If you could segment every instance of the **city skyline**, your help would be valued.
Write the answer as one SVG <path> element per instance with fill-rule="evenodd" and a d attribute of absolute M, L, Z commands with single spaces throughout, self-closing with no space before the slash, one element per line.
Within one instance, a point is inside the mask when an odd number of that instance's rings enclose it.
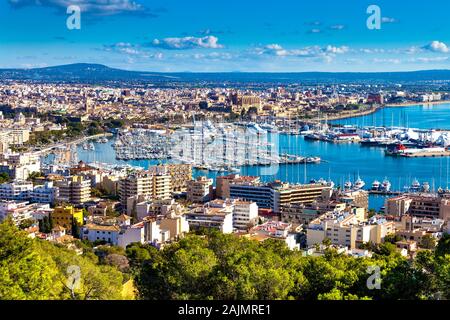
<path fill-rule="evenodd" d="M 233 0 L 226 3 L 199 1 L 188 3 L 177 1 L 116 0 L 112 1 L 84 0 L 9 0 L 0 4 L 0 12 L 3 30 L 11 30 L 0 34 L 1 47 L 0 54 L 1 68 L 32 68 L 83 62 L 96 63 L 127 70 L 166 72 L 300 72 L 308 71 L 354 72 L 404 71 L 438 69 L 449 69 L 450 48 L 449 27 L 445 25 L 445 15 L 450 4 L 443 1 L 436 1 L 435 10 L 429 10 L 426 4 L 382 1 L 350 1 L 338 4 L 331 1 L 308 3 L 304 1 L 286 1 L 286 6 L 275 3 L 259 4 L 252 0 L 242 3 Z M 69 30 L 65 24 L 69 15 L 66 11 L 69 5 L 78 5 L 81 10 L 81 30 Z M 376 4 L 381 10 L 381 30 L 370 30 L 367 26 L 367 19 L 372 15 L 367 13 L 368 6 Z"/>

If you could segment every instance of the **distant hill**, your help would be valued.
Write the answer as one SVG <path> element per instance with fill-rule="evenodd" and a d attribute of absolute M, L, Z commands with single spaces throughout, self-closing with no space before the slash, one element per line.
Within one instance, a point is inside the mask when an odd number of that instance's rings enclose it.
<path fill-rule="evenodd" d="M 241 72 L 219 73 L 194 73 L 188 72 L 168 73 L 152 72 L 130 71 L 117 69 L 98 64 L 79 63 L 66 65 L 31 69 L 0 69 L 0 79 L 48 81 L 83 82 L 126 81 L 151 82 L 200 82 L 204 81 L 211 82 L 261 82 L 282 83 L 305 82 L 396 82 L 400 83 L 411 82 L 417 82 L 437 80 L 450 80 L 450 70 L 433 70 L 402 72 L 381 72 L 375 73 L 363 72 L 359 73 L 349 72 L 342 73 L 324 72 L 273 73 L 251 73 Z"/>

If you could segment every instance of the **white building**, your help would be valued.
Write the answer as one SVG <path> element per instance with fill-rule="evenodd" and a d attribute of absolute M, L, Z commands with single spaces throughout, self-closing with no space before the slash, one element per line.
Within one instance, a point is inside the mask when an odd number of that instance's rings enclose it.
<path fill-rule="evenodd" d="M 83 240 L 87 240 L 91 242 L 100 241 L 104 241 L 107 243 L 114 245 L 118 245 L 118 239 L 120 231 L 120 227 L 115 225 L 100 225 L 91 223 L 83 226 L 81 235 Z"/>
<path fill-rule="evenodd" d="M 394 232 L 394 223 L 386 221 L 384 217 L 380 216 L 375 216 L 366 221 L 360 214 L 346 212 L 329 212 L 314 220 L 309 223 L 306 231 L 307 237 L 307 245 L 310 246 L 317 244 L 321 244 L 325 239 L 329 239 L 333 245 L 345 246 L 351 249 L 357 248 L 359 244 L 370 242 L 378 244 L 382 242 L 385 236 Z"/>
<path fill-rule="evenodd" d="M 183 214 L 185 211 L 183 206 L 182 206 L 173 199 L 151 199 L 153 200 L 144 201 L 136 204 L 136 214 L 138 221 L 143 221 L 144 218 L 150 215 L 153 216 L 158 216 L 160 215 L 167 216 L 172 214 L 179 215 Z"/>
<path fill-rule="evenodd" d="M 33 202 L 42 203 L 53 203 L 59 195 L 59 189 L 55 186 L 54 186 L 52 181 L 50 181 L 45 183 L 45 185 L 38 186 L 34 187 L 33 191 L 31 193 L 31 198 Z"/>
<path fill-rule="evenodd" d="M 251 224 L 256 224 L 258 217 L 258 207 L 256 202 L 237 200 L 233 201 L 234 206 L 233 211 L 233 228 L 242 230 L 246 230 Z"/>
<path fill-rule="evenodd" d="M 33 184 L 30 182 L 14 182 L 8 183 L 0 184 L 0 200 L 12 200 L 25 201 L 31 199 L 31 194 L 33 190 Z"/>
<path fill-rule="evenodd" d="M 261 241 L 263 241 L 270 238 L 284 241 L 290 250 L 299 249 L 300 247 L 296 240 L 296 234 L 292 232 L 292 224 L 278 221 L 269 221 L 265 223 L 254 227 L 249 231 L 249 238 Z"/>
<path fill-rule="evenodd" d="M 145 239 L 145 231 L 144 224 L 145 223 L 142 222 L 135 224 L 126 229 L 122 229 L 118 236 L 118 246 L 123 247 L 121 248 L 126 248 L 129 244 L 137 242 L 140 243 L 144 243 Z"/>
<path fill-rule="evenodd" d="M 36 154 L 27 153 L 15 154 L 7 153 L 5 154 L 0 154 L 0 168 L 1 172 L 7 172 L 11 178 L 18 180 L 26 180 L 32 172 L 39 172 L 41 167 L 40 156 Z"/>
<path fill-rule="evenodd" d="M 43 218 L 43 216 L 47 216 L 51 210 L 48 204 L 39 204 L 31 203 L 24 201 L 0 201 L 0 222 L 4 220 L 9 216 L 18 226 L 22 221 L 30 219 L 34 220 L 38 220 Z"/>
<path fill-rule="evenodd" d="M 201 203 L 209 201 L 211 198 L 212 191 L 213 179 L 209 179 L 203 176 L 200 176 L 193 180 L 187 182 L 187 200 L 196 203 Z"/>
<path fill-rule="evenodd" d="M 223 233 L 233 233 L 233 207 L 223 201 L 221 205 L 216 201 L 216 203 L 212 202 L 207 203 L 203 206 L 199 206 L 192 209 L 192 210 L 185 214 L 186 219 L 189 224 L 189 229 L 210 228 L 214 228 L 219 230 Z"/>

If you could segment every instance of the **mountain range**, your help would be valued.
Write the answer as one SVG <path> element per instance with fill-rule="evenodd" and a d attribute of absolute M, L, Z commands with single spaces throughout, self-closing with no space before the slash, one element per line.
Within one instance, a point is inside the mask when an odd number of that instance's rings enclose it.
<path fill-rule="evenodd" d="M 431 70 L 400 72 L 309 72 L 277 73 L 256 72 L 203 73 L 180 72 L 170 73 L 139 71 L 131 71 L 112 68 L 99 64 L 79 63 L 75 64 L 29 69 L 0 69 L 0 80 L 26 80 L 54 82 L 104 82 L 125 81 L 148 82 L 216 82 L 222 83 L 227 82 L 252 82 L 273 83 L 318 82 L 322 83 L 331 82 L 377 82 L 406 83 L 430 81 L 450 81 L 450 70 Z"/>

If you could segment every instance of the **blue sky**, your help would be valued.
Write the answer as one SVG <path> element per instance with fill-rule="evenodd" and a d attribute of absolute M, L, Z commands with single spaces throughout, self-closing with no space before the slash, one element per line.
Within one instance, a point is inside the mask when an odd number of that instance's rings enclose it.
<path fill-rule="evenodd" d="M 317 0 L 280 0 L 276 1 L 250 0 L 183 0 L 2 0 L 0 6 L 0 67 L 5 68 L 13 67 L 30 68 L 81 62 L 100 63 L 113 67 L 134 70 L 175 72 L 182 71 L 212 72 L 217 71 L 286 72 L 309 71 L 389 71 L 435 69 L 450 69 L 450 2 L 446 0 L 412 1 L 400 0 Z M 374 4 L 380 6 L 382 19 L 381 30 L 368 30 L 366 23 L 368 6 Z M 66 26 L 67 15 L 66 10 L 68 5 L 78 5 L 81 9 L 81 30 L 69 30 Z"/>

